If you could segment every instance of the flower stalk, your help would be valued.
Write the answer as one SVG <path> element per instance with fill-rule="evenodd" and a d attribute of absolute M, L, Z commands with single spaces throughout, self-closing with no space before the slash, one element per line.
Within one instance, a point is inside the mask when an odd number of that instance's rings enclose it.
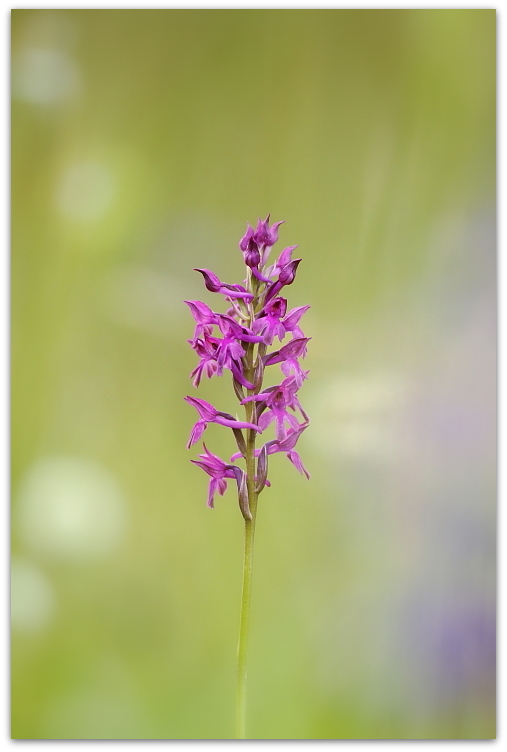
<path fill-rule="evenodd" d="M 247 687 L 247 660 L 253 565 L 254 540 L 257 509 L 257 498 L 255 464 L 255 455 L 256 433 L 252 428 L 247 430 L 246 465 L 248 501 L 251 518 L 244 521 L 244 546 L 243 573 L 238 646 L 237 681 L 236 704 L 236 739 L 246 739 L 246 709 Z M 254 382 L 253 344 L 248 347 L 245 358 L 247 377 L 250 381 Z M 254 415 L 254 402 L 248 402 L 244 405 L 246 418 L 246 422 L 252 422 Z M 247 391 L 250 397 L 254 394 L 255 388 Z M 249 323 L 253 325 L 253 315 Z"/>
<path fill-rule="evenodd" d="M 199 363 L 191 374 L 194 386 L 198 387 L 203 377 L 221 376 L 225 368 L 231 371 L 234 392 L 245 413 L 243 421 L 231 414 L 218 410 L 208 402 L 194 397 L 184 397 L 197 411 L 200 417 L 191 430 L 188 447 L 198 442 L 211 422 L 231 429 L 239 451 L 233 454 L 228 462 L 211 453 L 204 444 L 204 452 L 194 462 L 209 475 L 208 506 L 213 509 L 216 491 L 223 496 L 229 479 L 236 480 L 239 506 L 244 519 L 244 555 L 238 655 L 236 718 L 236 739 L 246 739 L 246 710 L 247 654 L 252 581 L 254 538 L 259 494 L 271 485 L 268 478 L 268 456 L 282 451 L 300 472 L 310 478 L 295 448 L 298 439 L 310 422 L 298 399 L 297 393 L 308 376 L 299 361 L 305 357 L 308 341 L 298 324 L 309 306 L 300 306 L 287 313 L 287 300 L 279 295 L 283 288 L 293 283 L 301 259 L 290 259 L 296 246 L 286 247 L 273 265 L 268 266 L 267 261 L 272 247 L 277 241 L 281 221 L 269 226 L 269 214 L 265 221 L 260 219 L 255 230 L 249 225 L 239 245 L 246 268 L 246 278 L 242 284 L 225 284 L 210 269 L 194 269 L 202 274 L 207 291 L 224 295 L 229 308 L 225 313 L 217 313 L 200 301 L 186 301 L 196 322 L 194 337 L 189 343 L 199 357 Z M 278 363 L 284 377 L 278 385 L 264 386 L 265 372 Z M 256 447 L 256 438 L 275 423 L 275 439 L 266 441 L 260 449 Z M 291 338 L 287 343 L 268 353 L 276 337 L 281 343 L 288 334 Z M 238 460 L 245 461 L 244 469 L 234 463 Z"/>
<path fill-rule="evenodd" d="M 243 573 L 238 650 L 236 709 L 236 739 L 246 739 L 246 708 L 247 686 L 247 657 L 252 581 L 254 540 L 257 509 L 257 495 L 254 478 L 255 466 L 255 432 L 250 432 L 252 436 L 247 445 L 247 476 L 248 496 L 251 519 L 245 519 Z"/>

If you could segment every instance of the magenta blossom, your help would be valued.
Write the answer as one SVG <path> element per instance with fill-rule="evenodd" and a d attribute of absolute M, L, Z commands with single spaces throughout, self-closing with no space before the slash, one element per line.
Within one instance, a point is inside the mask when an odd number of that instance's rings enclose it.
<path fill-rule="evenodd" d="M 210 476 L 210 480 L 208 494 L 208 507 L 214 508 L 214 497 L 216 492 L 223 496 L 227 488 L 227 480 L 234 478 L 237 483 L 240 507 L 246 518 L 251 518 L 251 514 L 248 506 L 248 498 L 246 482 L 246 474 L 238 467 L 230 464 L 226 464 L 223 460 L 208 450 L 205 444 L 203 444 L 205 453 L 199 455 L 200 460 L 190 460 L 195 464 L 199 466 Z"/>
<path fill-rule="evenodd" d="M 298 408 L 307 423 L 308 417 L 301 407 L 296 395 L 298 385 L 294 377 L 288 377 L 280 385 L 269 388 L 257 395 L 249 396 L 243 400 L 242 404 L 254 401 L 261 403 L 260 408 L 257 412 L 258 416 L 258 425 L 264 431 L 272 422 L 276 420 L 276 437 L 279 442 L 287 437 L 285 422 L 294 430 L 299 429 L 299 424 L 295 416 L 287 411 L 288 407 L 294 411 Z"/>
<path fill-rule="evenodd" d="M 301 360 L 305 357 L 309 340 L 301 328 L 301 319 L 310 306 L 299 306 L 288 311 L 287 300 L 278 293 L 294 282 L 301 259 L 291 259 L 296 245 L 285 247 L 271 266 L 266 264 L 271 248 L 277 243 L 281 221 L 270 224 L 270 214 L 263 220 L 259 219 L 255 228 L 249 224 L 239 243 L 244 263 L 244 278 L 241 284 L 225 284 L 210 269 L 195 268 L 202 276 L 207 290 L 226 296 L 226 312 L 216 312 L 202 301 L 186 301 L 195 321 L 194 339 L 188 341 L 200 360 L 191 374 L 195 388 L 200 385 L 203 377 L 221 376 L 227 368 L 231 373 L 234 391 L 246 414 L 243 421 L 229 413 L 219 411 L 208 402 L 191 396 L 184 399 L 199 412 L 199 418 L 192 429 L 188 443 L 189 448 L 200 440 L 209 423 L 214 423 L 231 429 L 238 449 L 228 464 L 207 449 L 193 462 L 201 467 L 210 477 L 208 505 L 212 507 L 215 493 L 224 494 L 229 479 L 236 479 L 241 510 L 246 520 L 251 520 L 250 505 L 256 506 L 256 497 L 269 483 L 268 476 L 268 456 L 283 452 L 301 473 L 309 477 L 295 448 L 299 437 L 308 425 L 309 419 L 298 399 L 298 392 L 310 373 L 301 366 Z M 279 363 L 284 377 L 280 385 L 263 387 L 265 368 Z M 275 439 L 264 443 L 260 449 L 255 446 L 256 436 L 267 429 L 272 423 L 275 429 Z M 246 461 L 246 471 L 232 463 L 240 459 Z M 280 343 L 277 350 L 271 347 L 276 338 Z"/>
<path fill-rule="evenodd" d="M 270 226 L 269 225 L 270 215 L 269 213 L 264 221 L 259 219 L 254 236 L 254 238 L 259 247 L 264 247 L 271 248 L 278 240 L 278 232 L 280 225 L 284 223 L 284 220 L 277 222 Z M 266 259 L 265 257 L 262 262 L 265 263 Z"/>
<path fill-rule="evenodd" d="M 298 388 L 300 388 L 305 378 L 307 378 L 308 372 L 303 370 L 297 358 L 306 356 L 306 344 L 310 338 L 294 338 L 287 344 L 282 347 L 279 351 L 272 353 L 264 358 L 264 366 L 281 363 L 282 372 L 287 376 L 293 375 Z"/>
<path fill-rule="evenodd" d="M 267 276 L 272 277 L 278 276 L 282 268 L 287 265 L 291 261 L 292 253 L 298 246 L 294 245 L 285 248 L 280 254 L 278 258 L 273 265 L 266 269 L 264 271 Z"/>
<path fill-rule="evenodd" d="M 286 314 L 287 302 L 284 298 L 277 297 L 266 304 L 263 310 L 253 324 L 253 330 L 262 335 L 263 341 L 267 344 L 272 344 L 274 337 L 277 336 L 281 341 L 285 335 L 286 331 L 281 319 Z"/>
<path fill-rule="evenodd" d="M 308 423 L 300 424 L 297 430 L 291 429 L 288 433 L 285 439 L 281 441 L 276 440 L 267 442 L 262 449 L 255 449 L 255 456 L 259 457 L 264 448 L 268 456 L 269 455 L 280 452 L 285 452 L 289 460 L 293 463 L 300 473 L 304 474 L 309 480 L 310 476 L 304 467 L 299 455 L 294 448 L 302 432 L 308 427 Z M 231 456 L 231 462 L 238 459 L 243 455 L 239 452 Z"/>
<path fill-rule="evenodd" d="M 299 322 L 304 313 L 311 307 L 308 305 L 304 306 L 300 306 L 291 310 L 287 316 L 285 316 L 287 301 L 283 298 L 277 297 L 267 302 L 263 309 L 258 315 L 254 323 L 253 328 L 254 332 L 258 333 L 263 335 L 264 342 L 271 345 L 275 336 L 282 340 L 286 333 L 292 333 L 293 338 L 304 338 L 304 334 L 299 326 Z"/>
<path fill-rule="evenodd" d="M 200 301 L 184 301 L 189 307 L 196 322 L 196 326 L 193 339 L 191 343 L 195 342 L 197 338 L 202 337 L 203 333 L 212 331 L 212 327 L 218 324 L 218 320 L 217 317 L 206 304 Z"/>
<path fill-rule="evenodd" d="M 310 308 L 309 304 L 304 306 L 300 306 L 292 309 L 282 322 L 285 332 L 292 333 L 294 338 L 304 338 L 304 334 L 299 326 L 299 322 L 304 313 Z"/>
<path fill-rule="evenodd" d="M 282 288 L 293 283 L 296 276 L 297 268 L 302 259 L 296 259 L 291 261 L 281 268 L 279 272 L 278 278 L 267 290 L 265 298 L 266 302 L 276 295 Z"/>
<path fill-rule="evenodd" d="M 183 399 L 196 408 L 200 416 L 200 420 L 196 423 L 192 429 L 187 447 L 188 448 L 198 441 L 207 427 L 207 423 L 214 423 L 237 429 L 248 428 L 261 433 L 260 427 L 252 423 L 239 421 L 230 414 L 218 411 L 209 403 L 203 400 L 188 396 Z"/>
<path fill-rule="evenodd" d="M 222 283 L 216 275 L 211 270 L 195 268 L 194 271 L 199 271 L 203 276 L 206 288 L 212 292 L 220 292 L 230 298 L 235 298 L 252 299 L 253 295 L 247 292 L 242 285 L 230 285 Z"/>
<path fill-rule="evenodd" d="M 210 379 L 217 371 L 217 345 L 206 336 L 202 339 L 196 339 L 190 342 L 193 348 L 199 356 L 200 360 L 196 368 L 191 373 L 191 378 L 193 378 L 193 386 L 198 387 L 200 383 L 203 373 Z"/>

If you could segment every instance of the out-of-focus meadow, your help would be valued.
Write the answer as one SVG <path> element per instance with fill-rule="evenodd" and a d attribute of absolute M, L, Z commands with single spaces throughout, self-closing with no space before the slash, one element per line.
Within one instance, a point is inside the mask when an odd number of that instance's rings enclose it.
<path fill-rule="evenodd" d="M 271 460 L 272 487 L 261 496 L 256 545 L 249 671 L 248 734 L 256 739 L 492 738 L 495 734 L 496 295 L 495 270 L 495 10 L 13 10 L 12 29 L 12 737 L 26 739 L 211 739 L 232 737 L 243 523 L 232 487 L 211 512 L 206 506 L 207 478 L 184 447 L 196 414 L 182 399 L 194 393 L 188 375 L 197 362 L 187 343 L 194 324 L 183 298 L 216 302 L 192 267 L 209 267 L 228 282 L 240 282 L 242 266 L 237 244 L 247 224 L 270 212 L 274 220 L 285 219 L 278 248 L 298 243 L 302 263 L 287 296 L 291 307 L 310 303 L 304 332 L 312 338 L 305 366 L 312 371 L 299 396 L 313 421 L 297 446 L 312 477 L 308 483 L 281 454 Z M 198 395 L 234 413 L 236 401 L 228 378 L 203 381 Z M 211 425 L 206 438 L 211 449 L 226 458 L 235 448 L 230 432 Z"/>

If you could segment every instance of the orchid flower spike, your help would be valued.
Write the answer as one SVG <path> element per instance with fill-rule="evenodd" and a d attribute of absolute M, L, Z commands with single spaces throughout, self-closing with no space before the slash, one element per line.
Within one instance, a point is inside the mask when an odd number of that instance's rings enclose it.
<path fill-rule="evenodd" d="M 272 223 L 269 213 L 265 219 L 259 219 L 255 227 L 248 223 L 239 243 L 244 265 L 243 281 L 235 284 L 224 283 L 211 269 L 195 268 L 202 276 L 206 290 L 225 296 L 227 310 L 218 313 L 206 303 L 196 300 L 185 300 L 195 322 L 194 337 L 188 341 L 200 360 L 191 373 L 194 387 L 199 387 L 203 376 L 210 378 L 223 375 L 225 369 L 231 372 L 233 392 L 245 412 L 244 419 L 219 410 L 205 400 L 189 396 L 184 399 L 197 410 L 198 419 L 192 428 L 187 446 L 191 447 L 199 441 L 210 423 L 230 429 L 238 449 L 228 463 L 204 447 L 204 451 L 193 462 L 209 476 L 208 506 L 213 508 L 215 494 L 224 495 L 229 480 L 236 480 L 239 506 L 246 521 L 252 520 L 260 493 L 271 485 L 268 476 L 268 456 L 283 452 L 303 475 L 309 476 L 294 446 L 309 424 L 309 419 L 298 398 L 298 393 L 310 373 L 301 366 L 310 339 L 301 329 L 301 319 L 310 306 L 299 306 L 289 311 L 286 298 L 280 296 L 280 291 L 294 283 L 301 259 L 291 259 L 296 245 L 285 247 L 271 266 L 265 264 L 271 249 L 277 242 L 282 220 Z M 266 368 L 280 364 L 283 380 L 277 386 L 263 386 Z M 269 428 L 274 425 L 274 439 L 268 439 L 260 448 L 255 446 L 258 435 Z M 243 469 L 234 463 L 239 460 L 247 463 Z M 276 338 L 280 343 L 277 348 L 272 346 Z"/>

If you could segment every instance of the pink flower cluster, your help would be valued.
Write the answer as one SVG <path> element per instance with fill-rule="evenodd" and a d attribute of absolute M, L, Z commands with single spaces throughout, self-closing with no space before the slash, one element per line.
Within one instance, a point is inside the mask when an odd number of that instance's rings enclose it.
<path fill-rule="evenodd" d="M 299 306 L 287 312 L 287 300 L 279 294 L 286 287 L 294 282 L 300 259 L 291 259 L 296 246 L 286 247 L 273 264 L 267 263 L 272 246 L 277 242 L 280 222 L 269 225 L 269 217 L 259 221 L 255 230 L 249 225 L 239 243 L 246 269 L 246 279 L 240 284 L 225 284 L 210 269 L 196 269 L 203 277 L 205 287 L 211 292 L 223 295 L 229 307 L 225 313 L 214 312 L 202 301 L 186 301 L 196 323 L 194 337 L 188 341 L 200 360 L 191 374 L 194 386 L 198 387 L 203 377 L 221 376 L 225 368 L 231 372 L 234 391 L 241 405 L 245 407 L 245 421 L 219 410 L 204 400 L 188 396 L 184 399 L 197 410 L 199 417 L 190 434 L 188 449 L 199 440 L 210 422 L 232 428 L 239 451 L 227 463 L 206 448 L 195 462 L 210 476 L 208 506 L 213 508 L 215 492 L 224 495 L 229 479 L 236 481 L 240 508 L 245 519 L 250 519 L 249 498 L 252 487 L 257 495 L 267 484 L 268 455 L 283 451 L 299 471 L 309 477 L 295 448 L 298 439 L 310 422 L 296 395 L 310 373 L 302 368 L 300 359 L 305 357 L 308 340 L 298 324 L 309 306 Z M 263 386 L 266 368 L 280 364 L 283 380 L 274 386 Z M 267 442 L 260 448 L 255 447 L 257 435 L 263 433 L 273 422 L 276 439 Z M 276 338 L 281 344 L 287 336 L 290 340 L 268 353 Z M 232 463 L 241 458 L 246 460 L 246 471 Z M 252 466 L 254 474 L 253 482 L 248 482 Z"/>

